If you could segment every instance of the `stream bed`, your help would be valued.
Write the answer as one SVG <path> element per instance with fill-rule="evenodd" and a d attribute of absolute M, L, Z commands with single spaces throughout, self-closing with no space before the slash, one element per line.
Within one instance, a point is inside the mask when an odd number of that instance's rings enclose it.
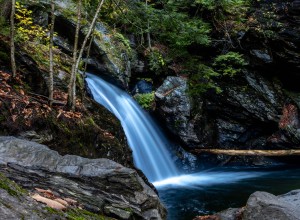
<path fill-rule="evenodd" d="M 206 215 L 215 213 L 231 207 L 236 208 L 244 206 L 251 193 L 258 191 L 266 191 L 276 195 L 283 194 L 296 189 L 300 189 L 300 168 L 283 167 L 267 168 L 245 168 L 238 167 L 234 168 L 216 168 L 201 172 L 202 173 L 193 174 L 191 178 L 184 176 L 181 182 L 180 178 L 176 180 L 164 181 L 154 183 L 159 191 L 160 198 L 168 210 L 168 220 L 190 220 L 199 215 Z"/>

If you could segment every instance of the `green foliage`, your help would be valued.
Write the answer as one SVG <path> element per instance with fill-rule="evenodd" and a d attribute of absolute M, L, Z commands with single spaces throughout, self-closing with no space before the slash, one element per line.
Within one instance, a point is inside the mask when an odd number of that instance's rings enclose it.
<path fill-rule="evenodd" d="M 223 91 L 214 83 L 214 78 L 219 76 L 220 74 L 217 72 L 212 68 L 203 64 L 198 64 L 196 73 L 192 75 L 189 79 L 189 94 L 192 96 L 196 96 L 200 94 L 204 93 L 209 89 L 215 89 L 216 93 L 220 93 Z"/>
<path fill-rule="evenodd" d="M 125 38 L 123 34 L 116 32 L 114 35 L 114 39 L 120 42 L 126 47 L 127 51 L 131 51 L 130 42 L 127 38 Z"/>
<path fill-rule="evenodd" d="M 211 41 L 209 36 L 210 30 L 209 25 L 202 20 L 198 18 L 190 18 L 188 14 L 184 13 L 178 12 L 176 8 L 172 7 L 166 7 L 169 9 L 165 11 L 157 11 L 157 19 L 153 21 L 152 28 L 152 33 L 157 33 L 158 36 L 161 42 L 168 44 L 171 48 L 183 50 L 192 44 L 209 45 Z"/>
<path fill-rule="evenodd" d="M 16 40 L 19 41 L 37 41 L 35 42 L 49 41 L 49 39 L 46 34 L 48 30 L 45 29 L 40 26 L 33 23 L 32 12 L 33 11 L 26 9 L 23 5 L 18 2 L 16 2 L 16 12 L 15 17 L 17 21 L 17 25 Z"/>
<path fill-rule="evenodd" d="M 246 61 L 245 60 L 241 54 L 234 52 L 229 52 L 223 55 L 220 55 L 215 58 L 213 66 L 214 66 L 217 71 L 221 74 L 225 76 L 227 75 L 231 77 L 235 76 L 236 74 L 240 72 L 245 65 L 247 65 Z"/>
<path fill-rule="evenodd" d="M 130 1 L 121 1 L 117 6 L 114 0 L 107 0 L 104 7 L 103 19 L 106 19 L 107 23 L 117 25 L 120 29 L 134 34 L 140 36 L 137 39 L 142 48 L 148 47 L 145 41 L 146 34 L 149 33 L 152 37 L 153 41 L 167 45 L 171 49 L 169 55 L 173 58 L 180 57 L 187 53 L 187 47 L 193 44 L 209 45 L 211 41 L 209 36 L 210 28 L 208 24 L 199 18 L 191 18 L 188 13 L 180 11 L 180 9 L 171 1 L 163 1 L 163 5 L 149 0 L 147 6 L 144 2 Z M 157 52 L 154 52 L 154 58 L 158 56 Z M 164 7 L 157 7 L 157 4 L 159 4 Z"/>
<path fill-rule="evenodd" d="M 157 75 L 160 74 L 163 68 L 166 64 L 162 54 L 158 49 L 154 48 L 151 49 L 151 50 L 146 53 L 146 57 L 147 57 L 149 61 L 149 65 L 150 69 L 151 70 L 157 74 Z"/>
<path fill-rule="evenodd" d="M 249 4 L 249 0 L 195 0 L 195 4 L 199 4 L 203 7 L 208 10 L 215 10 L 220 9 L 228 13 L 234 13 L 239 10 L 240 10 Z"/>
<path fill-rule="evenodd" d="M 151 110 L 153 108 L 155 101 L 155 96 L 153 91 L 152 93 L 138 94 L 137 93 L 134 97 L 137 102 L 141 105 L 141 107 L 147 110 Z"/>

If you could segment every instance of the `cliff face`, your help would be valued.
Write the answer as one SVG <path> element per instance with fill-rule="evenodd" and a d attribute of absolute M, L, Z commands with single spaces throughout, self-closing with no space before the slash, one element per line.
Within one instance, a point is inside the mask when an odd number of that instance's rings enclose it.
<path fill-rule="evenodd" d="M 218 94 L 211 90 L 195 99 L 186 99 L 189 90 L 177 86 L 168 79 L 164 83 L 156 92 L 158 112 L 166 121 L 170 130 L 176 135 L 186 148 L 192 149 L 197 148 L 249 149 L 283 149 L 298 148 L 300 141 L 298 109 L 299 109 L 299 98 L 300 46 L 299 5 L 298 1 L 262 1 L 252 6 L 248 15 L 247 30 L 238 33 L 239 38 L 233 40 L 239 43 L 238 51 L 246 56 L 249 63 L 248 67 L 234 77 L 223 78 L 217 82 L 223 92 Z M 185 80 L 179 77 L 174 82 Z M 221 161 L 229 158 L 220 156 Z M 260 163 L 258 158 L 251 162 Z M 249 160 L 244 158 L 244 162 Z"/>

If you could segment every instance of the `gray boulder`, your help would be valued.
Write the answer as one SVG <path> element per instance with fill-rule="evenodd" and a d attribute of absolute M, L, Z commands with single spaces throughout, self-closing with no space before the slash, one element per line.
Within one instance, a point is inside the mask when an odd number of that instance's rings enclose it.
<path fill-rule="evenodd" d="M 60 194 L 61 196 L 71 198 L 77 201 L 86 209 L 95 213 L 105 213 L 105 215 L 119 219 L 164 219 L 166 216 L 166 210 L 160 202 L 158 196 L 142 179 L 135 170 L 127 168 L 117 163 L 107 159 L 89 159 L 73 155 L 67 155 L 63 156 L 43 145 L 32 142 L 11 137 L 0 137 L 0 172 L 4 174 L 8 178 L 13 180 L 30 191 L 34 191 L 35 188 L 49 189 Z"/>
<path fill-rule="evenodd" d="M 286 194 L 277 196 L 266 192 L 261 192 L 259 191 L 252 194 L 249 198 L 245 207 L 237 209 L 230 208 L 224 211 L 217 213 L 212 216 L 208 216 L 212 219 L 225 220 L 237 220 L 235 219 L 244 220 L 300 220 L 300 190 L 295 190 Z M 201 216 L 195 219 L 203 219 Z"/>
<path fill-rule="evenodd" d="M 300 220 L 300 201 L 299 203 L 300 195 L 300 190 L 297 191 L 293 191 L 287 194 L 280 196 L 275 196 L 269 193 L 265 192 L 256 192 L 251 195 L 248 201 L 242 216 L 244 220 L 255 220 L 259 219 L 270 220 Z"/>
<path fill-rule="evenodd" d="M 191 146 L 199 144 L 200 142 L 195 131 L 195 127 L 194 120 L 191 113 L 191 101 L 188 95 L 187 90 L 187 79 L 181 77 L 169 76 L 157 90 L 155 94 L 157 102 L 157 108 L 160 115 L 166 122 L 166 124 L 172 133 L 179 136 L 180 140 L 184 142 L 187 146 Z"/>

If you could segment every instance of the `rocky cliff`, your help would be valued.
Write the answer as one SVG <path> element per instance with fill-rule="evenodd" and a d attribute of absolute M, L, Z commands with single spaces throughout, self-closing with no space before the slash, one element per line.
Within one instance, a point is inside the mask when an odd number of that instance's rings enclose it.
<path fill-rule="evenodd" d="M 297 85 L 300 68 L 300 58 L 299 53 L 300 49 L 299 8 L 297 1 L 261 1 L 253 5 L 248 15 L 247 30 L 239 33 L 235 41 L 239 43 L 238 50 L 247 58 L 249 65 L 239 74 L 233 77 L 224 77 L 216 83 L 223 92 L 217 93 L 212 90 L 196 97 L 189 97 L 189 91 L 185 77 L 168 77 L 156 92 L 157 102 L 157 113 L 165 120 L 170 131 L 175 134 L 187 149 L 204 148 L 239 149 L 282 149 L 299 148 L 299 119 L 298 115 L 299 107 L 299 89 Z M 261 163 L 260 158 L 254 159 L 251 163 Z M 223 161 L 229 157 L 218 156 Z"/>

